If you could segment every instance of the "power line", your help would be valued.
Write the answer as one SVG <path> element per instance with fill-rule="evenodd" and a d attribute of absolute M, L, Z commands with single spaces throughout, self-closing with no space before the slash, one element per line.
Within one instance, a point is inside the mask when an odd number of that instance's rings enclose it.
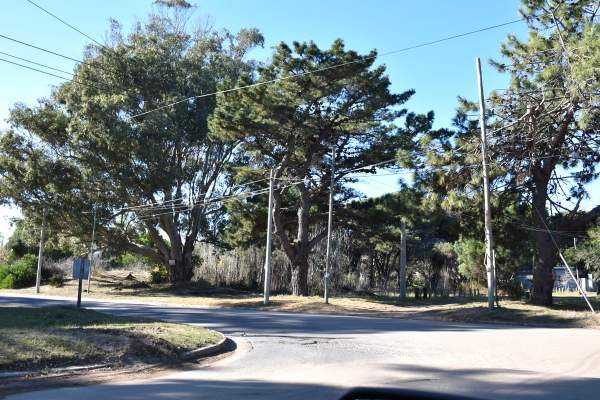
<path fill-rule="evenodd" d="M 100 46 L 105 47 L 95 39 L 92 37 L 86 34 L 80 30 L 59 17 L 46 9 L 37 4 L 31 0 L 25 0 L 29 3 L 46 13 L 59 21 L 73 30 L 79 33 L 85 37 L 91 40 Z"/>
<path fill-rule="evenodd" d="M 0 58 L 0 61 L 15 65 L 24 68 L 44 74 L 55 77 L 78 84 L 98 89 L 98 87 L 72 79 L 68 78 L 58 75 L 45 71 L 41 70 L 25 65 L 18 63 L 2 58 Z"/>
<path fill-rule="evenodd" d="M 53 67 L 43 64 L 24 58 L 8 53 L 0 51 L 0 54 L 4 55 L 23 61 L 36 65 L 49 69 L 69 75 L 74 76 L 74 74 L 70 72 L 66 71 Z"/>
<path fill-rule="evenodd" d="M 182 196 L 180 197 L 160 202 L 152 202 L 148 204 L 145 204 L 127 207 L 123 207 L 114 211 L 134 211 L 138 210 L 142 211 L 144 209 L 162 208 L 166 207 L 175 206 L 174 203 L 188 198 L 188 196 Z M 270 179 L 268 178 L 264 178 L 256 180 L 247 182 L 235 185 L 229 188 L 230 190 L 248 185 L 253 183 L 257 183 Z M 207 192 L 197 193 L 196 197 L 203 195 L 208 194 L 208 190 Z"/>
<path fill-rule="evenodd" d="M 150 205 L 141 205 L 121 208 L 116 211 L 142 211 L 145 209 L 149 210 L 156 209 L 164 209 L 168 207 L 175 208 L 187 207 L 188 209 L 190 205 L 184 204 L 176 205 L 167 203 L 173 203 L 179 200 L 185 199 L 187 197 L 183 196 L 179 198 L 168 200 L 162 203 L 150 203 Z M 344 172 L 346 174 L 353 171 L 374 167 L 392 162 L 397 159 L 393 158 L 388 160 L 383 161 L 364 166 L 354 168 Z M 233 188 L 241 187 L 253 183 L 257 183 L 270 179 L 268 178 L 263 178 L 258 180 L 248 182 L 231 187 Z M 286 185 L 278 187 L 281 188 L 289 187 L 304 181 L 302 180 L 293 181 L 293 180 Z M 228 195 L 220 198 L 230 197 L 234 197 L 240 194 L 238 194 Z M 191 205 L 197 204 L 204 204 L 204 201 L 191 203 Z M 281 177 L 277 180 L 283 180 L 287 178 Z M 251 191 L 249 192 L 242 192 L 241 194 L 246 193 L 254 193 Z M 260 190 L 268 190 L 268 188 L 264 189 L 257 189 Z M 200 194 L 206 194 L 205 192 Z"/>
<path fill-rule="evenodd" d="M 350 179 L 359 178 L 374 178 L 388 176 L 389 176 L 409 175 L 415 173 L 412 171 L 401 171 L 397 172 L 379 174 L 373 174 L 357 175 L 347 176 L 346 178 Z"/>
<path fill-rule="evenodd" d="M 518 19 L 459 34 L 450 36 L 435 40 L 383 53 L 379 55 L 369 56 L 363 58 L 359 60 L 350 61 L 292 75 L 246 85 L 205 94 L 192 96 L 169 103 L 128 117 L 128 119 L 132 119 L 182 103 L 188 101 L 217 95 L 270 84 L 295 78 L 314 74 L 345 66 L 364 62 L 375 59 L 377 57 L 382 57 L 409 51 L 419 48 L 429 46 L 443 42 L 479 33 L 523 21 L 523 17 Z"/>
<path fill-rule="evenodd" d="M 31 48 L 69 60 L 80 64 L 87 65 L 94 68 L 98 68 L 103 70 L 115 76 L 115 71 L 112 70 L 101 65 L 95 65 L 87 61 L 82 60 L 78 59 L 59 53 L 58 52 L 41 47 L 1 34 L 0 33 L 0 38 L 2 38 Z"/>
<path fill-rule="evenodd" d="M 3 38 L 7 40 L 12 41 L 25 46 L 50 54 L 66 59 L 79 63 L 85 64 L 85 62 L 81 60 L 64 55 L 51 50 L 46 49 L 20 40 L 4 35 L 0 34 L 0 38 Z"/>
<path fill-rule="evenodd" d="M 137 219 L 144 220 L 148 220 L 154 218 L 158 216 L 171 214 L 184 212 L 188 212 L 192 211 L 195 206 L 199 206 L 206 205 L 223 201 L 235 198 L 248 198 L 263 194 L 268 192 L 269 188 L 264 188 L 259 190 L 243 192 L 231 195 L 216 197 L 207 199 L 201 202 L 196 202 L 191 205 L 187 205 L 175 206 L 170 210 L 165 212 L 155 213 L 144 215 L 140 215 Z"/>
<path fill-rule="evenodd" d="M 384 161 L 379 162 L 364 166 L 354 168 L 350 170 L 346 171 L 344 171 L 344 174 L 347 174 L 351 172 L 359 170 L 364 169 L 375 167 L 386 164 L 396 161 L 396 158 L 392 158 Z"/>

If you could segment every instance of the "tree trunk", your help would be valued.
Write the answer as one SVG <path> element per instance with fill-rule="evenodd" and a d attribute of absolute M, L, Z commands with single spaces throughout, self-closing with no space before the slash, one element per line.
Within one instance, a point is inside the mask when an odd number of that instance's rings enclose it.
<path fill-rule="evenodd" d="M 547 186 L 547 180 L 545 183 L 538 180 L 533 196 L 532 207 L 533 205 L 532 213 L 534 225 L 537 229 L 535 233 L 535 239 L 536 253 L 538 257 L 533 274 L 533 283 L 531 301 L 534 305 L 551 306 L 553 302 L 552 295 L 554 284 L 554 277 L 553 270 L 558 260 L 557 248 L 553 242 L 551 235 L 546 230 L 547 213 L 546 208 Z"/>
<path fill-rule="evenodd" d="M 548 233 L 536 232 L 536 247 L 538 258 L 533 276 L 533 287 L 531 301 L 534 305 L 551 306 L 553 302 L 552 295 L 554 284 L 554 277 L 553 270 L 558 260 L 557 252 Z"/>
<path fill-rule="evenodd" d="M 193 261 L 192 263 L 193 248 L 192 250 L 188 250 L 184 253 L 180 252 L 173 252 L 179 255 L 171 259 L 175 261 L 175 265 L 168 265 L 169 277 L 170 282 L 174 283 L 179 282 L 188 282 L 192 279 L 193 275 Z"/>
<path fill-rule="evenodd" d="M 296 296 L 308 296 L 308 254 L 302 255 L 296 257 L 292 265 L 291 278 L 291 284 L 292 294 Z"/>

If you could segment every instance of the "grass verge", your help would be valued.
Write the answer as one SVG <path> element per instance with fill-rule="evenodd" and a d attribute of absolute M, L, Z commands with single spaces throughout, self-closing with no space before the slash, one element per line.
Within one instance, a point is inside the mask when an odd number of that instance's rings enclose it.
<path fill-rule="evenodd" d="M 39 370 L 52 367 L 63 367 L 96 363 L 116 366 L 141 362 L 150 363 L 177 360 L 187 351 L 217 343 L 222 337 L 216 332 L 193 326 L 169 323 L 145 319 L 112 316 L 89 310 L 63 307 L 29 308 L 9 306 L 0 306 L 0 371 Z"/>

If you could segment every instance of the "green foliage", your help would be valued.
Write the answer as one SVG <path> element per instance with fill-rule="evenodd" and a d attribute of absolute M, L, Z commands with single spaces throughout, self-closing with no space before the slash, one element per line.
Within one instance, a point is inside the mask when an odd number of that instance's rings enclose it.
<path fill-rule="evenodd" d="M 53 273 L 48 280 L 48 284 L 54 287 L 62 287 L 64 284 L 64 278 L 63 274 L 57 273 Z"/>
<path fill-rule="evenodd" d="M 169 278 L 168 273 L 168 272 L 165 266 L 161 264 L 155 264 L 150 271 L 151 281 L 152 283 L 157 284 L 163 283 L 167 282 Z"/>
<path fill-rule="evenodd" d="M 26 255 L 11 265 L 7 264 L 0 266 L 0 288 L 10 288 L 15 289 L 27 287 L 35 284 L 37 267 L 37 257 L 30 255 Z"/>
<path fill-rule="evenodd" d="M 16 221 L 15 230 L 6 243 L 5 247 L 10 250 L 15 258 L 20 258 L 27 254 L 37 254 L 39 247 L 41 217 L 34 214 L 24 216 L 24 217 Z M 51 229 L 47 229 L 45 234 L 44 251 L 44 256 L 51 259 L 59 259 L 71 256 L 76 252 L 86 252 L 86 246 L 82 244 L 72 237 L 66 236 L 61 232 L 52 231 Z"/>
<path fill-rule="evenodd" d="M 600 283 L 600 224 L 592 227 L 587 231 L 587 238 L 577 244 L 577 248 L 571 247 L 565 251 L 565 256 L 569 262 L 587 272 L 593 274 L 596 280 Z"/>
<path fill-rule="evenodd" d="M 468 239 L 461 237 L 454 245 L 454 250 L 457 256 L 459 272 L 468 279 L 467 280 L 474 284 L 480 284 L 485 282 L 485 271 L 484 264 L 485 244 L 480 240 L 472 239 Z"/>
<path fill-rule="evenodd" d="M 241 153 L 240 164 L 232 169 L 233 179 L 241 182 L 268 176 L 268 170 L 273 169 L 278 183 L 274 196 L 274 222 L 278 239 L 292 266 L 292 289 L 295 294 L 307 294 L 306 275 L 308 253 L 325 236 L 323 228 L 326 218 L 328 183 L 331 179 L 331 147 L 335 146 L 336 180 L 336 201 L 343 202 L 358 197 L 348 184 L 353 179 L 343 179 L 351 170 L 392 158 L 400 148 L 412 146 L 412 137 L 429 125 L 416 123 L 420 118 L 400 108 L 413 94 L 412 90 L 397 94 L 390 92 L 391 84 L 383 66 L 375 66 L 376 51 L 363 55 L 346 49 L 342 40 L 338 39 L 327 49 L 321 49 L 313 42 L 278 45 L 270 63 L 259 69 L 257 76 L 245 75 L 237 83 L 241 86 L 282 79 L 272 84 L 252 86 L 246 90 L 227 93 L 217 97 L 217 106 L 210 120 L 211 133 L 239 141 Z M 232 217 L 229 233 L 229 243 L 247 243 L 255 238 L 266 218 L 263 212 L 266 200 L 264 196 L 255 199 L 228 204 L 228 211 Z M 402 129 L 395 124 L 406 117 L 406 126 Z M 310 230 L 318 230 L 314 238 L 309 238 Z M 375 168 L 365 168 L 362 172 L 374 172 Z M 421 118 L 431 123 L 432 115 Z M 341 68 L 329 68 L 343 63 Z"/>
<path fill-rule="evenodd" d="M 525 296 L 525 290 L 522 284 L 522 283 L 519 282 L 513 279 L 506 287 L 505 291 L 509 298 L 513 300 L 520 300 L 524 298 Z"/>
<path fill-rule="evenodd" d="M 126 252 L 119 255 L 113 259 L 112 264 L 117 268 L 125 268 L 130 265 L 140 262 L 147 264 L 150 264 L 150 260 L 148 258 L 135 254 L 128 252 Z"/>
<path fill-rule="evenodd" d="M 9 264 L 0 264 L 0 288 L 12 288 L 13 283 L 11 274 L 10 273 Z"/>
<path fill-rule="evenodd" d="M 59 86 L 47 97 L 32 106 L 17 103 L 10 112 L 7 131 L 0 136 L 0 200 L 9 200 L 27 213 L 39 215 L 44 207 L 48 207 L 48 229 L 77 238 L 89 248 L 94 203 L 97 211 L 97 240 L 111 244 L 115 251 L 131 251 L 165 264 L 171 253 L 171 246 L 180 246 L 173 276 L 183 281 L 190 278 L 191 266 L 186 263 L 200 234 L 205 238 L 211 236 L 211 227 L 219 222 L 219 204 L 201 205 L 204 198 L 216 195 L 215 190 L 227 190 L 227 181 L 220 180 L 224 166 L 232 156 L 237 143 L 217 135 L 208 136 L 207 120 L 215 105 L 214 97 L 200 98 L 152 111 L 167 103 L 216 90 L 219 84 L 236 81 L 241 74 L 252 74 L 255 63 L 245 60 L 249 51 L 263 43 L 262 35 L 256 29 L 243 29 L 235 35 L 226 31 L 198 30 L 185 24 L 192 10 L 187 10 L 187 1 L 160 1 L 174 11 L 149 15 L 148 22 L 136 24 L 127 36 L 113 20 L 106 46 L 88 45 L 84 62 L 76 66 L 74 79 Z M 168 215 L 163 211 L 160 218 L 151 217 L 156 210 L 139 210 L 113 218 L 123 207 L 154 203 L 184 197 L 199 203 L 191 212 L 181 212 L 189 203 L 180 201 L 170 204 L 178 210 Z M 151 245 L 137 240 L 145 234 Z M 81 86 L 82 81 L 96 83 Z"/>

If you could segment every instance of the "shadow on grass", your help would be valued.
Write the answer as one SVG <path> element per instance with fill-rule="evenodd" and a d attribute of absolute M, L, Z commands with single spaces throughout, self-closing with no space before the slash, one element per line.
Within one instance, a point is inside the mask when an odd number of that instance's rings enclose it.
<path fill-rule="evenodd" d="M 524 309 L 501 307 L 502 308 L 490 309 L 485 306 L 473 306 L 475 307 L 459 308 L 444 310 L 427 310 L 419 312 L 419 316 L 440 319 L 455 322 L 478 323 L 500 323 L 513 324 L 525 326 L 554 327 L 566 328 L 573 327 L 588 327 L 590 325 L 586 318 L 579 316 L 572 316 L 540 311 L 536 311 Z"/>
<path fill-rule="evenodd" d="M 217 298 L 236 299 L 257 297 L 259 293 L 244 290 L 222 287 L 214 287 L 202 281 L 198 282 L 192 282 L 168 284 L 157 284 L 142 286 L 145 283 L 135 280 L 128 281 L 118 281 L 104 286 L 112 289 L 110 294 L 117 296 L 133 296 L 166 297 L 198 297 Z"/>
<path fill-rule="evenodd" d="M 553 297 L 553 305 L 552 309 L 572 311 L 589 311 L 589 307 L 583 298 L 579 295 L 575 295 L 571 296 L 557 296 Z M 588 297 L 588 299 L 596 311 L 600 310 L 600 299 L 597 295 L 593 297 Z"/>

